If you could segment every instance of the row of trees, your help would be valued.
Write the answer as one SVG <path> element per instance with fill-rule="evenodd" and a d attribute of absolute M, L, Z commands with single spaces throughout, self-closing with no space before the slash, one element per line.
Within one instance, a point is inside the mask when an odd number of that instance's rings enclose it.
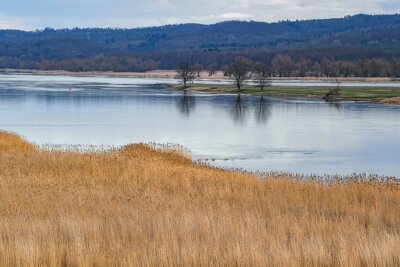
<path fill-rule="evenodd" d="M 89 59 L 77 59 L 55 60 L 44 60 L 40 62 L 36 62 L 27 60 L 18 60 L 8 57 L 0 57 L 0 69 L 24 69 L 47 70 L 64 70 L 74 72 L 103 71 L 128 72 L 141 72 L 158 69 L 159 63 L 153 60 L 144 60 L 139 57 L 118 57 L 116 56 L 110 57 L 97 56 Z"/>
<path fill-rule="evenodd" d="M 343 60 L 337 60 L 329 58 L 322 58 L 322 60 L 313 62 L 313 61 L 302 58 L 296 61 L 292 60 L 292 58 L 286 55 L 277 55 L 272 61 L 270 67 L 270 71 L 273 76 L 284 77 L 300 77 L 311 76 L 318 77 L 322 76 L 331 77 L 400 77 L 400 58 L 389 61 L 379 58 L 365 59 L 353 61 Z"/>
<path fill-rule="evenodd" d="M 263 70 L 273 77 L 392 77 L 396 78 L 400 77 L 400 57 L 390 61 L 379 58 L 365 59 L 353 61 L 339 60 L 328 58 L 324 58 L 319 61 L 313 61 L 303 58 L 296 60 L 287 55 L 277 55 L 270 61 L 265 61 L 254 64 L 254 67 L 258 66 L 258 68 L 262 65 Z M 213 62 L 206 68 L 200 64 L 194 64 L 193 67 L 196 71 L 198 73 L 203 70 L 207 69 L 210 76 L 214 75 L 219 66 Z M 222 65 L 221 69 L 226 73 L 232 66 L 232 64 Z"/>
<path fill-rule="evenodd" d="M 311 76 L 344 77 L 357 76 L 353 73 L 360 72 L 362 77 L 381 77 L 389 74 L 389 70 L 393 77 L 400 77 L 400 59 L 394 60 L 391 64 L 381 59 L 369 59 L 356 63 L 345 61 L 337 61 L 324 58 L 317 66 L 313 66 L 314 69 L 310 68 L 311 64 L 305 60 L 299 61 L 296 66 L 289 56 L 277 55 L 269 66 L 264 62 L 253 62 L 244 58 L 238 58 L 231 64 L 224 66 L 224 76 L 233 78 L 235 82 L 236 88 L 240 91 L 245 80 L 253 80 L 259 86 L 261 90 L 270 85 L 270 79 L 273 77 L 288 77 L 293 76 L 298 77 Z M 182 62 L 177 69 L 177 78 L 183 82 L 184 88 L 191 81 L 200 76 L 201 66 L 187 62 Z M 216 73 L 216 65 L 211 65 L 208 71 L 210 77 Z"/>
<path fill-rule="evenodd" d="M 229 65 L 224 72 L 224 76 L 232 77 L 234 79 L 236 87 L 239 92 L 242 88 L 244 82 L 251 79 L 255 81 L 262 91 L 265 87 L 270 85 L 271 73 L 267 65 L 261 62 L 252 63 L 252 62 L 248 60 L 243 58 L 239 58 Z M 188 82 L 191 82 L 199 76 L 199 65 L 193 65 L 188 62 L 183 62 L 178 65 L 177 71 L 177 77 L 182 83 L 184 88 L 186 88 Z M 216 70 L 212 69 L 208 71 L 210 76 L 214 74 Z"/>
<path fill-rule="evenodd" d="M 221 58 L 217 57 L 209 59 L 205 62 L 201 62 L 202 57 L 196 55 L 192 57 L 197 64 L 194 64 L 190 67 L 199 75 L 202 71 L 207 70 L 211 76 L 215 74 L 218 69 L 227 72 L 233 63 L 233 59 L 238 56 L 246 58 L 253 61 L 259 61 L 263 63 L 266 71 L 273 77 L 304 77 L 308 76 L 319 77 L 400 77 L 400 58 L 395 58 L 390 60 L 381 58 L 368 58 L 352 60 L 345 60 L 326 57 L 322 57 L 322 59 L 310 57 L 301 57 L 301 52 L 292 55 L 286 54 L 273 55 L 266 57 L 252 57 L 238 53 L 234 54 L 226 54 Z M 180 60 L 176 59 L 180 54 L 164 58 L 162 54 L 149 57 L 145 55 L 139 56 L 135 55 L 125 56 L 116 55 L 112 56 L 99 55 L 91 58 L 56 60 L 43 60 L 38 62 L 10 57 L 0 57 L 0 68 L 59 70 L 65 70 L 77 72 L 88 71 L 114 71 L 125 72 L 130 71 L 139 72 L 160 69 L 173 69 L 178 65 L 182 58 L 189 58 L 184 55 L 182 55 Z M 175 64 L 164 64 L 167 62 L 177 60 Z"/>

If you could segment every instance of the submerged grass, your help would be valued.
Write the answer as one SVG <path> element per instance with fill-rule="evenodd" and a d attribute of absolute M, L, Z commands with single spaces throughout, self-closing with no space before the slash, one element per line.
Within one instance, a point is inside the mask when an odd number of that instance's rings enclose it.
<path fill-rule="evenodd" d="M 250 174 L 225 171 L 203 165 L 194 164 L 175 149 L 164 150 L 143 145 L 132 145 L 106 152 L 78 152 L 39 150 L 12 134 L 0 132 L 0 266 L 131 266 L 135 265 L 148 266 L 204 265 L 232 266 L 400 266 L 400 189 L 397 180 L 384 181 L 349 179 L 345 182 L 325 183 L 317 178 L 306 181 L 292 178 L 284 174 L 272 174 L 264 180 Z"/>

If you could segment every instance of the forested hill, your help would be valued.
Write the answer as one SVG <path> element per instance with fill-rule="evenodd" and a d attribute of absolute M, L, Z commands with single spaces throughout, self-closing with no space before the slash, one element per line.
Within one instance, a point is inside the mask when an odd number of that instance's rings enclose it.
<path fill-rule="evenodd" d="M 276 54 L 286 54 L 292 57 L 318 61 L 326 57 L 337 60 L 348 60 L 352 61 L 367 58 L 381 58 L 389 60 L 400 56 L 400 15 L 357 15 L 334 19 L 295 21 L 283 21 L 275 23 L 233 21 L 223 22 L 211 25 L 191 24 L 171 25 L 156 27 L 129 29 L 103 29 L 99 28 L 83 29 L 64 29 L 56 30 L 49 28 L 32 32 L 5 30 L 0 30 L 0 68 L 29 68 L 83 70 L 100 70 L 139 71 L 158 68 L 168 69 L 176 66 L 177 62 L 189 57 L 193 60 L 205 66 L 215 63 L 221 68 L 224 64 L 228 64 L 235 56 L 244 56 L 249 58 L 270 61 Z"/>

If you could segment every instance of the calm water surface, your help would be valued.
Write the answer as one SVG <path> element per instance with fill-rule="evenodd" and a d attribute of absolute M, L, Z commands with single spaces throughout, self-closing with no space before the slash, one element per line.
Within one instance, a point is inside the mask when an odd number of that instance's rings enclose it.
<path fill-rule="evenodd" d="M 168 90 L 154 84 L 167 81 L 159 79 L 152 79 L 18 75 L 4 75 L 0 76 L 0 129 L 17 132 L 30 141 L 39 144 L 119 145 L 142 142 L 175 143 L 185 146 L 192 152 L 194 159 L 212 159 L 217 166 L 266 171 L 285 171 L 309 174 L 330 174 L 373 173 L 400 177 L 400 107 L 375 104 L 346 103 L 330 104 L 319 101 L 289 100 L 231 95 L 189 94 Z"/>

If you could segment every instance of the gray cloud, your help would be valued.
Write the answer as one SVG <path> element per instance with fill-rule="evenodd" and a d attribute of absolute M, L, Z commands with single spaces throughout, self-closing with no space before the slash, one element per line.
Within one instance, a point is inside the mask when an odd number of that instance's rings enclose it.
<path fill-rule="evenodd" d="M 49 26 L 57 28 L 72 27 L 131 27 L 161 25 L 165 24 L 191 22 L 206 23 L 212 23 L 225 20 L 237 19 L 242 20 L 273 21 L 289 19 L 302 19 L 340 17 L 360 13 L 378 14 L 391 13 L 400 13 L 400 5 L 398 0 L 278 0 L 219 0 L 188 1 L 180 0 L 156 0 L 152 1 L 136 0 L 16 0 L 3 0 L 0 9 L 0 28 L 18 28 L 27 29 L 42 28 Z"/>

